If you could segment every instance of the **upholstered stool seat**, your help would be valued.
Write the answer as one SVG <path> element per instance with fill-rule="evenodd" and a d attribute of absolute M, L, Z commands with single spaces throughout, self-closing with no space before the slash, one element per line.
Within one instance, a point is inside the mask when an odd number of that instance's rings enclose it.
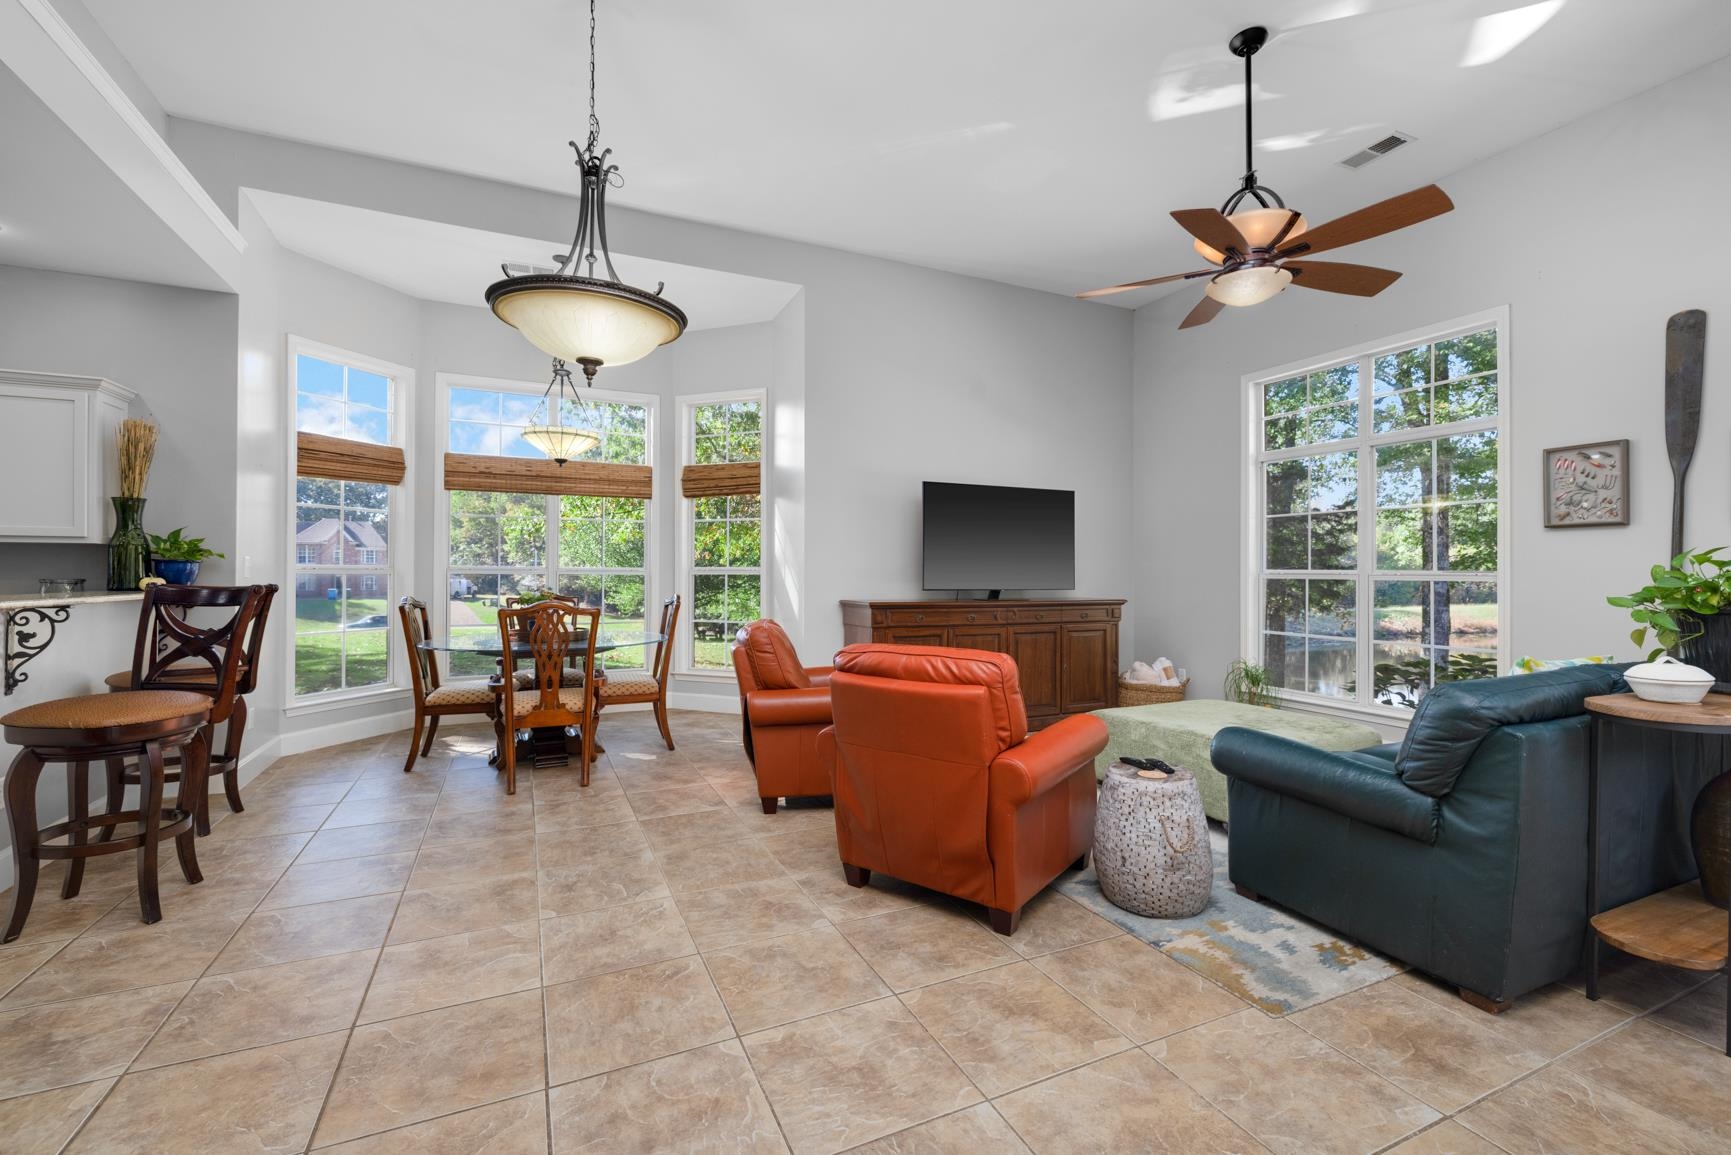
<path fill-rule="evenodd" d="M 161 673 L 158 680 L 182 681 L 208 687 L 214 684 L 215 676 L 208 663 L 200 661 L 180 662 Z M 104 684 L 111 690 L 130 691 L 133 687 L 133 674 L 131 670 L 122 670 L 109 675 L 104 680 Z M 244 675 L 248 666 L 242 661 L 239 672 Z"/>
<path fill-rule="evenodd" d="M 212 709 L 212 697 L 195 691 L 146 690 L 58 699 L 27 706 L 0 717 L 5 741 L 21 748 L 5 775 L 4 793 L 16 879 L 9 917 L 1 943 L 18 938 L 32 905 L 42 859 L 70 859 L 61 891 L 66 900 L 79 894 L 86 857 L 137 850 L 137 880 L 142 921 L 153 924 L 161 919 L 157 882 L 157 851 L 161 838 L 173 837 L 182 870 L 189 884 L 202 881 L 194 851 L 196 800 L 203 795 L 209 763 L 205 727 Z M 89 765 L 92 761 L 137 757 L 141 767 L 141 799 L 137 810 L 122 810 L 120 800 L 110 798 L 109 813 L 92 818 L 89 813 Z M 37 824 L 37 784 L 42 769 L 51 762 L 68 766 L 68 820 L 43 827 Z M 182 772 L 175 807 L 163 808 L 164 752 L 181 750 Z M 137 833 L 115 837 L 117 826 L 136 825 Z M 104 842 L 89 841 L 90 830 L 102 830 Z M 62 837 L 66 844 L 49 845 Z"/>
<path fill-rule="evenodd" d="M 584 690 L 580 688 L 562 688 L 558 693 L 558 702 L 557 709 L 581 712 L 584 708 Z M 514 698 L 512 709 L 514 717 L 523 717 L 542 708 L 541 701 L 537 695 L 527 694 L 520 698 Z"/>

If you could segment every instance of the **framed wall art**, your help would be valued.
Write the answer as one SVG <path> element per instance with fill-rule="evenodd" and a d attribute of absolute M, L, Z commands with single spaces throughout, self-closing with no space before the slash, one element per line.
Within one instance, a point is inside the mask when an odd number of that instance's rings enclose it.
<path fill-rule="evenodd" d="M 1544 453 L 1544 493 L 1545 528 L 1624 526 L 1629 525 L 1629 441 L 1625 439 L 1547 449 Z"/>

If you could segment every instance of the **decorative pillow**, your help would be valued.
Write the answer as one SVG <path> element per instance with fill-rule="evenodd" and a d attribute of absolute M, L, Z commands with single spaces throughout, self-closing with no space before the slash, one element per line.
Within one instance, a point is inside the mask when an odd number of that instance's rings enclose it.
<path fill-rule="evenodd" d="M 1607 664 L 1615 662 L 1615 658 L 1609 655 L 1591 655 L 1578 658 L 1556 659 L 1542 659 L 1530 657 L 1521 657 L 1514 660 L 1508 672 L 1510 676 L 1585 665 Z"/>

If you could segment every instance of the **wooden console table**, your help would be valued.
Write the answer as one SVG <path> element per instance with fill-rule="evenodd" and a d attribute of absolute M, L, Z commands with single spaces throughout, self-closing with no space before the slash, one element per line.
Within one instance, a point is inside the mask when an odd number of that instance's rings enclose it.
<path fill-rule="evenodd" d="M 886 601 L 842 601 L 845 643 L 892 643 L 967 648 L 1007 653 L 1017 662 L 1030 728 L 1038 729 L 1064 716 L 1118 705 L 1118 637 L 1124 599 Z"/>
<path fill-rule="evenodd" d="M 1585 991 L 1589 999 L 1597 1000 L 1600 941 L 1633 955 L 1670 966 L 1699 971 L 1726 971 L 1731 933 L 1731 912 L 1723 911 L 1705 900 L 1699 881 L 1686 883 L 1603 912 L 1599 911 L 1598 882 L 1598 780 L 1602 729 L 1608 724 L 1623 724 L 1683 733 L 1731 735 L 1731 694 L 1709 694 L 1702 703 L 1691 705 L 1645 701 L 1631 693 L 1589 697 L 1584 704 L 1591 717 L 1588 794 L 1588 911 L 1591 922 Z M 1726 1054 L 1731 1056 L 1731 1014 L 1728 1010 L 1726 1022 Z"/>

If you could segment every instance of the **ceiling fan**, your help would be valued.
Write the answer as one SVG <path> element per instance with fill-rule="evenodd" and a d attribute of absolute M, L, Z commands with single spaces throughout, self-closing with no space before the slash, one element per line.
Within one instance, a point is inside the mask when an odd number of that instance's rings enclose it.
<path fill-rule="evenodd" d="M 1194 246 L 1211 267 L 1085 291 L 1077 297 L 1090 299 L 1174 281 L 1209 278 L 1204 297 L 1179 325 L 1182 330 L 1211 321 L 1226 306 L 1252 306 L 1274 297 L 1288 285 L 1364 297 L 1375 296 L 1401 276 L 1400 272 L 1364 265 L 1298 259 L 1386 234 L 1450 211 L 1454 205 L 1441 188 L 1430 184 L 1309 229 L 1303 214 L 1287 208 L 1277 192 L 1259 184 L 1253 163 L 1251 59 L 1268 39 L 1268 29 L 1257 25 L 1237 33 L 1228 44 L 1231 52 L 1245 61 L 1245 98 L 1246 170 L 1239 187 L 1219 209 L 1203 208 L 1173 211 L 1170 215 L 1195 238 Z M 1240 208 L 1248 198 L 1259 207 Z"/>

